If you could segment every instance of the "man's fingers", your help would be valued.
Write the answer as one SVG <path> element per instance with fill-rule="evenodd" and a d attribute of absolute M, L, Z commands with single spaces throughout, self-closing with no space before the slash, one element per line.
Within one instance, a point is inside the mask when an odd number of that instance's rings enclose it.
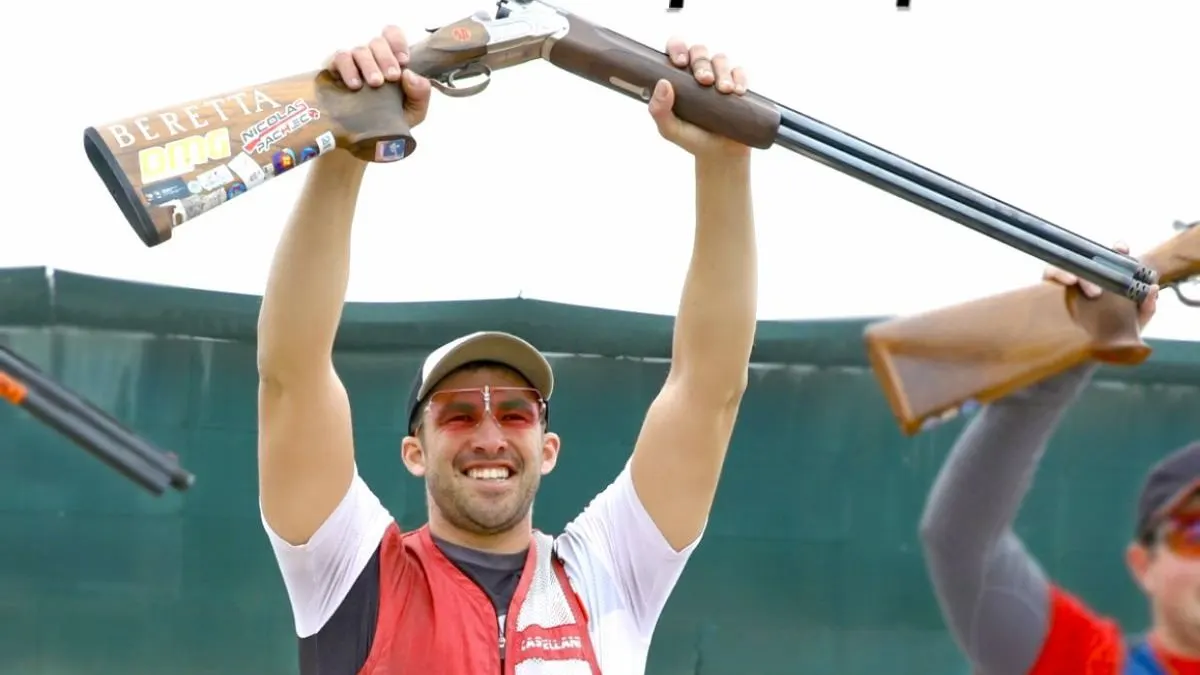
<path fill-rule="evenodd" d="M 418 105 L 428 101 L 430 97 L 431 87 L 429 80 L 425 77 L 421 76 L 410 70 L 404 70 L 402 80 L 402 86 L 406 101 L 411 101 L 414 105 Z"/>
<path fill-rule="evenodd" d="M 714 79 L 717 89 L 723 93 L 732 93 L 734 90 L 734 82 L 732 76 L 732 70 L 727 58 L 723 53 L 719 53 L 711 57 L 711 63 L 714 75 Z"/>
<path fill-rule="evenodd" d="M 736 93 L 740 95 L 745 94 L 748 90 L 748 77 L 745 72 L 741 67 L 734 67 L 731 74 L 734 82 L 734 89 Z"/>
<path fill-rule="evenodd" d="M 695 79 L 703 85 L 710 85 L 714 83 L 715 77 L 713 70 L 713 65 L 710 58 L 708 49 L 703 45 L 693 45 L 689 50 L 689 60 Z"/>
<path fill-rule="evenodd" d="M 376 63 L 382 71 L 384 76 L 387 81 L 395 82 L 400 80 L 401 74 L 400 65 L 390 45 L 386 39 L 382 37 L 378 37 L 371 40 L 368 46 L 373 56 Z"/>
<path fill-rule="evenodd" d="M 382 36 L 387 43 L 391 52 L 401 66 L 407 65 L 409 58 L 409 46 L 405 35 L 399 27 L 393 25 L 389 25 L 382 31 Z"/>
<path fill-rule="evenodd" d="M 1055 267 L 1049 267 L 1044 270 L 1043 275 L 1044 280 L 1054 281 L 1066 285 L 1073 285 L 1077 283 L 1078 279 L 1075 275 Z"/>
<path fill-rule="evenodd" d="M 1113 246 L 1113 250 L 1124 254 L 1128 254 L 1130 250 L 1128 244 L 1121 241 L 1117 241 Z"/>
<path fill-rule="evenodd" d="M 1102 289 L 1097 285 L 1091 282 L 1084 280 L 1079 280 L 1079 286 L 1086 297 L 1091 298 L 1096 298 L 1102 294 Z"/>
<path fill-rule="evenodd" d="M 403 73 L 401 86 L 405 97 L 404 104 L 410 125 L 414 125 L 423 121 L 427 112 L 431 97 L 431 86 L 428 79 L 406 69 Z"/>
<path fill-rule="evenodd" d="M 362 86 L 361 76 L 358 68 L 351 53 L 343 50 L 336 53 L 331 62 L 330 70 L 339 77 L 346 86 L 352 90 L 356 90 Z"/>
<path fill-rule="evenodd" d="M 383 84 L 385 80 L 383 74 L 375 60 L 375 58 L 370 48 L 365 46 L 361 46 L 354 49 L 352 53 L 354 61 L 357 66 L 363 80 L 371 86 L 377 87 Z"/>
<path fill-rule="evenodd" d="M 1140 306 L 1138 311 L 1140 324 L 1144 326 L 1154 315 L 1156 311 L 1159 291 L 1159 287 L 1155 285 L 1151 287 L 1147 297 Z"/>
<path fill-rule="evenodd" d="M 671 62 L 678 67 L 686 67 L 689 62 L 689 58 L 688 49 L 685 41 L 677 37 L 673 37 L 667 41 L 667 54 Z"/>

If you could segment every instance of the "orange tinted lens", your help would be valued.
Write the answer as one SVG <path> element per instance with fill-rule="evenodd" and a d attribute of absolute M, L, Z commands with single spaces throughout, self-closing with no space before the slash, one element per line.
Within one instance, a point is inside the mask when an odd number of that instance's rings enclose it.
<path fill-rule="evenodd" d="M 541 398 L 536 390 L 524 388 L 478 388 L 474 389 L 448 390 L 437 392 L 431 397 L 429 409 L 434 426 L 447 432 L 475 430 L 489 410 L 500 427 L 516 429 L 527 428 L 538 423 L 541 415 Z"/>
<path fill-rule="evenodd" d="M 1173 519 L 1168 525 L 1165 535 L 1165 542 L 1170 550 L 1181 557 L 1200 558 L 1200 518 L 1193 517 L 1186 519 Z"/>
<path fill-rule="evenodd" d="M 493 416 L 502 427 L 525 428 L 535 425 L 539 422 L 541 415 L 541 398 L 536 390 L 525 388 L 493 388 L 491 404 Z"/>
<path fill-rule="evenodd" d="M 430 399 L 429 408 L 432 423 L 437 428 L 447 430 L 474 429 L 482 419 L 485 409 L 483 389 L 470 389 L 468 390 L 452 390 L 436 392 Z"/>

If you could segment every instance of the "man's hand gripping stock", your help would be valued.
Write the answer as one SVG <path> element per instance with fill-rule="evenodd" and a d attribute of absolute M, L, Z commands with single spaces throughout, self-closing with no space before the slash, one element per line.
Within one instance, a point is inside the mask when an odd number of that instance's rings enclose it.
<path fill-rule="evenodd" d="M 749 155 L 749 147 L 710 132 L 678 118 L 672 111 L 674 104 L 674 90 L 668 81 L 660 79 L 655 88 L 649 106 L 650 113 L 663 137 L 698 157 L 716 156 L 739 157 Z M 689 46 L 679 38 L 671 38 L 667 44 L 667 54 L 672 64 L 681 69 L 690 69 L 698 83 L 704 86 L 714 86 L 720 93 L 739 96 L 744 95 L 748 90 L 747 76 L 742 68 L 731 66 L 726 56 L 720 53 L 710 56 L 709 51 L 704 45 Z"/>

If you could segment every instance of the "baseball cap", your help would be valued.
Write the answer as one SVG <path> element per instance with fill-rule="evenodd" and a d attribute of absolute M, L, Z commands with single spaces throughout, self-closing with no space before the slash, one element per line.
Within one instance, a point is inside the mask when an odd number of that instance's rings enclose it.
<path fill-rule="evenodd" d="M 412 425 L 422 401 L 439 382 L 455 370 L 470 363 L 479 362 L 498 363 L 513 369 L 524 377 L 541 395 L 548 405 L 554 386 L 554 375 L 549 362 L 532 344 L 512 334 L 495 331 L 481 331 L 462 336 L 435 349 L 427 356 L 415 378 L 410 392 L 408 404 L 408 423 Z"/>
<path fill-rule="evenodd" d="M 1158 526 L 1160 519 L 1176 508 L 1196 490 L 1200 487 L 1200 441 L 1196 441 L 1172 453 L 1154 465 L 1144 481 L 1138 501 L 1137 510 L 1136 533 L 1139 538 L 1147 537 L 1154 528 Z"/>

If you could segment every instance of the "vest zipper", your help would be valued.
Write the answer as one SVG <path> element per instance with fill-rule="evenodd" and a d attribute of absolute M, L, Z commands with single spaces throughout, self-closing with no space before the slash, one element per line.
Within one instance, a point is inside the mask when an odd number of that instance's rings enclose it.
<path fill-rule="evenodd" d="M 505 650 L 506 646 L 506 631 L 505 626 L 506 616 L 497 615 L 498 631 L 498 646 L 501 668 L 501 675 L 503 675 L 505 670 L 506 656 Z"/>

